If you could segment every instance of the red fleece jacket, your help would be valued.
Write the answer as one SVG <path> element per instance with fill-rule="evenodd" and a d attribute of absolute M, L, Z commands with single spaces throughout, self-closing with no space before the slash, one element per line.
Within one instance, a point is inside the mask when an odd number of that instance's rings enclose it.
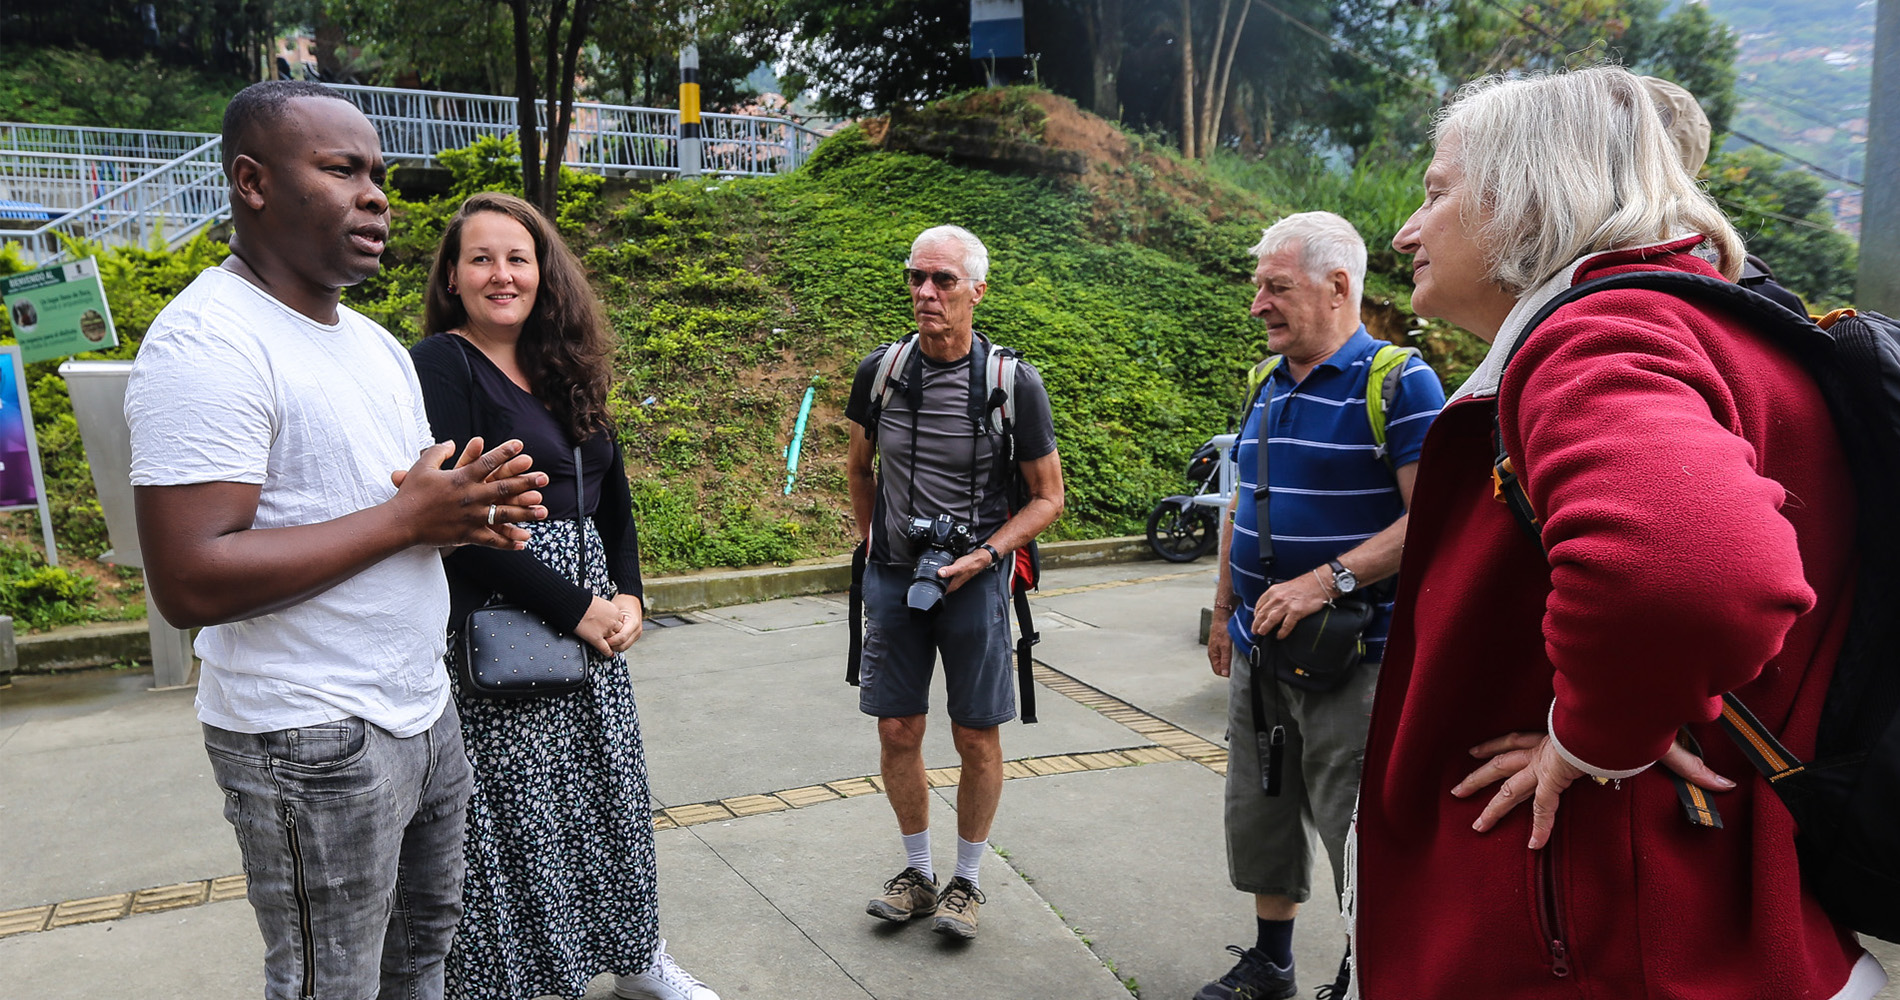
<path fill-rule="evenodd" d="M 1798 360 L 1749 330 L 1742 319 L 1652 291 L 1614 290 L 1565 306 L 1527 340 L 1503 378 L 1499 399 L 1460 399 L 1443 412 L 1426 439 L 1413 500 L 1396 613 L 1369 734 L 1358 824 L 1357 941 L 1362 996 L 1377 1000 L 1576 997 L 1735 1000 L 1834 997 L 1862 951 L 1801 889 L 1789 815 L 1713 721 L 1723 692 L 1735 690 L 1796 754 L 1811 754 L 1823 697 L 1848 617 L 1855 504 L 1827 406 Z M 1599 770 L 1629 770 L 1656 760 L 1686 723 L 1714 768 L 1741 786 L 1714 796 L 1727 824 L 1720 831 L 1688 825 L 1659 767 L 1608 787 L 1581 780 L 1563 794 L 1552 844 L 1529 851 L 1530 808 L 1520 807 L 1487 835 L 1470 828 L 1496 787 L 1461 801 L 1448 790 L 1477 765 L 1468 749 L 1509 731 L 1544 731 L 1554 697 L 1554 729 L 1564 748 Z M 1545 518 L 1548 555 L 1524 534 L 1491 489 L 1493 404 L 1531 500 Z M 1630 252 L 1587 260 L 1570 281 L 1646 266 L 1714 274 L 1691 254 Z"/>

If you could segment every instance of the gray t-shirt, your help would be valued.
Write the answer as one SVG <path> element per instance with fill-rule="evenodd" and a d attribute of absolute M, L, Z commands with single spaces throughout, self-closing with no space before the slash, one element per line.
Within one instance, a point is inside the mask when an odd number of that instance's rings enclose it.
<path fill-rule="evenodd" d="M 931 518 L 943 513 L 972 526 L 975 543 L 981 543 L 1002 526 L 1009 517 L 1006 470 L 999 467 L 1002 439 L 973 415 L 970 382 L 977 359 L 987 356 L 988 344 L 974 337 L 971 357 L 948 363 L 934 362 L 917 349 L 875 428 L 878 468 L 878 489 L 873 520 L 871 561 L 910 566 L 918 554 L 904 531 L 912 516 Z M 1055 451 L 1056 444 L 1049 400 L 1039 374 L 1027 363 L 1018 363 L 1015 384 L 1014 458 L 1019 462 L 1041 458 Z M 873 352 L 858 367 L 846 411 L 847 418 L 867 427 L 874 399 L 873 382 L 888 345 Z M 913 407 L 908 379 L 921 376 L 921 407 Z"/>

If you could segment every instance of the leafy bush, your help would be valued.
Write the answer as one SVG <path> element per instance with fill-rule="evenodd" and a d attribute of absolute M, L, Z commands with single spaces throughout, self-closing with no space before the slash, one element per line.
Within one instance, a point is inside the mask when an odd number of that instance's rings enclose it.
<path fill-rule="evenodd" d="M 1767 151 L 1750 149 L 1715 154 L 1703 172 L 1706 184 L 1743 237 L 1750 251 L 1767 261 L 1779 282 L 1799 294 L 1817 313 L 1852 304 L 1856 284 L 1857 248 L 1852 238 L 1834 227 L 1833 216 L 1826 203 L 1827 187 L 1820 179 L 1784 164 Z"/>
<path fill-rule="evenodd" d="M 71 50 L 0 48 L 0 120 L 65 125 L 207 132 L 219 132 L 224 105 L 247 81 L 165 64 L 148 55 L 137 61 L 109 60 L 88 49 Z"/>

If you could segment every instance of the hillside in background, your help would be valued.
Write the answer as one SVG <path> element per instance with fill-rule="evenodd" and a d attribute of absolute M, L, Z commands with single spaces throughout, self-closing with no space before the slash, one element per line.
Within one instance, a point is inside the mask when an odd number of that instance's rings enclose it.
<path fill-rule="evenodd" d="M 1742 43 L 1736 65 L 1738 110 L 1731 125 L 1735 133 L 1752 137 L 1853 180 L 1862 179 L 1875 22 L 1875 0 L 1705 0 L 1710 10 L 1737 30 Z M 1826 178 L 1830 205 L 1842 226 L 1857 235 L 1860 211 L 1859 188 Z M 1750 143 L 1732 136 L 1726 149 L 1746 148 Z"/>

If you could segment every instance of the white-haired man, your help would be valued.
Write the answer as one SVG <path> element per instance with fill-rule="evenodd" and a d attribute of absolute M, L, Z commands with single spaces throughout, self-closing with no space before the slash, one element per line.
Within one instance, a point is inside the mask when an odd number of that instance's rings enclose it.
<path fill-rule="evenodd" d="M 987 291 L 988 252 L 976 236 L 956 226 L 938 226 L 916 237 L 904 268 L 917 333 L 874 352 L 860 364 L 845 415 L 851 421 L 847 469 L 856 527 L 868 553 L 862 586 L 865 609 L 859 708 L 878 719 L 882 777 L 902 835 L 907 864 L 866 907 L 871 915 L 896 922 L 934 915 L 934 930 L 963 938 L 975 936 L 981 894 L 978 869 L 1002 789 L 1000 725 L 1015 716 L 1007 610 L 1011 556 L 1052 523 L 1063 507 L 1063 486 L 1048 397 L 1034 368 L 1014 361 L 1013 418 L 997 434 L 991 346 L 973 327 L 973 309 Z M 929 844 L 929 793 L 922 753 L 931 674 L 941 653 L 953 736 L 962 763 L 957 795 L 958 852 L 955 873 L 939 895 Z M 918 560 L 934 547 L 957 557 L 935 570 Z M 920 521 L 942 536 L 933 540 L 912 529 Z M 883 364 L 901 346 L 904 364 Z"/>
<path fill-rule="evenodd" d="M 1445 400 L 1437 375 L 1415 355 L 1369 337 L 1359 319 L 1367 255 L 1363 240 L 1347 221 L 1329 212 L 1292 214 L 1267 230 L 1251 252 L 1258 259 L 1252 314 L 1265 322 L 1271 358 L 1255 369 L 1257 386 L 1237 444 L 1239 482 L 1221 536 L 1221 559 L 1208 652 L 1214 674 L 1229 677 L 1229 754 L 1225 799 L 1225 827 L 1231 884 L 1255 898 L 1257 941 L 1252 948 L 1229 947 L 1240 959 L 1229 972 L 1199 990 L 1194 1000 L 1277 1000 L 1297 993 L 1291 947 L 1294 917 L 1311 892 L 1311 835 L 1316 832 L 1331 858 L 1336 889 L 1342 884 L 1345 840 L 1357 791 L 1371 704 L 1391 606 L 1383 581 L 1397 573 L 1416 465 L 1427 429 Z M 1338 661 L 1294 663 L 1284 643 L 1304 619 L 1303 646 L 1325 611 L 1345 620 L 1355 602 L 1371 612 L 1357 643 L 1347 634 Z M 1334 984 L 1321 995 L 1344 997 L 1348 966 L 1343 961 Z"/>

